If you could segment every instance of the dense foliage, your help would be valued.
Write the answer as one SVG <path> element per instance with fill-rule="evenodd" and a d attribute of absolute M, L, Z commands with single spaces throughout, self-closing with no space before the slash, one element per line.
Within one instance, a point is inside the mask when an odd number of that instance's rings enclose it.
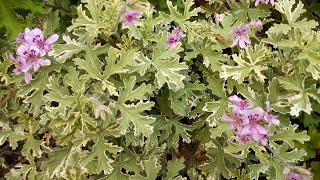
<path fill-rule="evenodd" d="M 0 64 L 0 161 L 2 165 L 0 175 L 8 179 L 148 179 L 268 179 L 272 180 L 291 179 L 311 179 L 320 175 L 320 89 L 320 33 L 319 29 L 320 7 L 316 0 L 180 0 L 176 1 L 136 0 L 46 0 L 42 1 L 26 0 L 0 1 L 0 41 L 2 57 Z"/>

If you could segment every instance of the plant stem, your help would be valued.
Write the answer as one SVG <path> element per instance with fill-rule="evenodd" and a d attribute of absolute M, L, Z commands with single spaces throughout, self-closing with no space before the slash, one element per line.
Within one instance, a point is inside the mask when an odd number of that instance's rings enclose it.
<path fill-rule="evenodd" d="M 270 151 L 271 151 L 273 155 L 274 155 L 285 165 L 290 168 L 291 168 L 291 165 L 289 164 L 277 153 L 268 145 L 264 146 Z"/>

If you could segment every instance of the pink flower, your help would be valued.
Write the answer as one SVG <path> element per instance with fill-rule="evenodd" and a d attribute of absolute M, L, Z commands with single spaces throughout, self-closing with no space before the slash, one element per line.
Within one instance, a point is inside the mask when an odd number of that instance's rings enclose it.
<path fill-rule="evenodd" d="M 173 31 L 173 34 L 175 34 L 179 37 L 181 38 L 186 36 L 185 35 L 183 31 L 180 27 L 175 27 Z"/>
<path fill-rule="evenodd" d="M 174 47 L 175 47 L 182 37 L 185 37 L 185 35 L 183 31 L 180 27 L 175 27 L 171 34 L 168 36 L 167 43 L 164 48 L 167 49 Z"/>
<path fill-rule="evenodd" d="M 251 27 L 254 28 L 258 28 L 262 27 L 262 23 L 259 19 L 258 21 L 255 21 L 250 24 Z"/>
<path fill-rule="evenodd" d="M 55 34 L 51 36 L 47 39 L 45 38 L 43 33 L 40 29 L 36 28 L 31 31 L 25 34 L 24 38 L 26 42 L 30 45 L 32 45 L 37 46 L 40 51 L 41 56 L 45 55 L 47 51 L 51 50 L 52 48 L 52 44 L 58 40 L 59 36 L 56 34 Z"/>
<path fill-rule="evenodd" d="M 14 58 L 12 54 L 9 54 L 10 59 L 14 62 L 17 66 L 13 71 L 15 75 L 19 75 L 23 72 L 24 74 L 24 79 L 27 85 L 28 84 L 29 84 L 32 78 L 31 74 L 27 72 L 24 72 L 22 70 L 23 68 L 26 64 L 26 60 L 24 58 L 20 57 L 19 57 L 16 59 Z"/>
<path fill-rule="evenodd" d="M 300 176 L 299 174 L 293 172 L 289 172 L 291 173 L 289 174 L 287 179 L 290 180 L 303 180 Z"/>
<path fill-rule="evenodd" d="M 260 2 L 266 4 L 270 3 L 269 2 L 269 0 L 256 0 L 255 2 L 255 6 L 258 6 Z M 274 5 L 274 0 L 270 0 L 270 2 L 272 5 L 273 7 Z"/>
<path fill-rule="evenodd" d="M 15 42 L 16 43 L 25 43 L 26 42 L 25 39 L 25 35 L 29 33 L 31 30 L 29 28 L 25 28 L 24 33 L 19 32 L 21 33 L 19 33 L 17 38 Z"/>
<path fill-rule="evenodd" d="M 26 64 L 22 66 L 22 71 L 25 72 L 26 72 L 33 66 L 34 71 L 37 71 L 40 67 L 41 66 L 49 66 L 51 63 L 51 61 L 47 59 L 45 60 L 42 59 L 42 56 L 38 47 L 33 45 L 27 46 L 23 44 L 17 48 L 17 52 L 20 57 L 26 59 Z"/>
<path fill-rule="evenodd" d="M 265 128 L 261 126 L 260 121 L 263 117 L 265 112 L 264 111 L 261 107 L 258 107 L 252 110 L 246 110 L 244 113 L 244 118 L 248 120 L 249 122 L 247 125 L 246 124 L 242 130 L 243 135 L 244 134 L 251 133 L 254 140 L 258 142 L 262 137 L 262 135 L 266 135 L 268 134 L 268 130 Z"/>
<path fill-rule="evenodd" d="M 236 104 L 230 105 L 230 107 L 231 107 L 240 113 L 243 113 L 244 110 L 252 108 L 254 104 L 245 100 L 243 100 L 237 96 L 236 95 L 230 96 L 228 99 Z"/>
<path fill-rule="evenodd" d="M 176 46 L 180 39 L 180 36 L 179 36 L 175 34 L 170 34 L 168 37 L 167 44 L 165 45 L 165 49 L 168 49 Z"/>
<path fill-rule="evenodd" d="M 270 107 L 270 103 L 268 100 L 266 103 L 267 109 L 266 114 L 265 112 L 264 119 L 269 123 L 268 127 L 269 126 L 272 124 L 279 125 L 280 123 L 280 121 L 276 118 L 278 117 L 273 115 L 267 114 L 271 111 Z"/>
<path fill-rule="evenodd" d="M 241 48 L 245 48 L 246 46 L 246 44 L 251 44 L 251 40 L 249 39 L 248 35 L 247 35 L 250 30 L 250 27 L 247 25 L 242 26 L 244 27 L 234 29 L 233 32 L 234 35 L 236 35 L 235 39 L 233 41 L 233 45 L 235 45 L 239 43 L 239 45 Z"/>
<path fill-rule="evenodd" d="M 139 18 L 139 17 L 142 15 L 138 12 L 132 11 L 134 12 L 129 12 L 124 15 L 123 22 L 124 24 L 128 24 L 133 25 L 137 23 Z"/>
<path fill-rule="evenodd" d="M 232 111 L 233 115 L 233 117 L 231 117 L 227 115 L 223 115 L 222 118 L 224 121 L 228 121 L 231 122 L 229 126 L 230 131 L 231 130 L 235 128 L 239 131 L 241 126 L 244 126 L 248 124 L 249 122 L 249 120 L 242 117 L 240 115 L 237 110 L 233 109 Z"/>

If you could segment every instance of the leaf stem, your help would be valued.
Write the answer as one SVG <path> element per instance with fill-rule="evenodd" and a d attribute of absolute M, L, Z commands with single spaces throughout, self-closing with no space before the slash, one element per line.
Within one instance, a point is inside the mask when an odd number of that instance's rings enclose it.
<path fill-rule="evenodd" d="M 289 164 L 276 152 L 268 145 L 264 146 L 270 151 L 271 151 L 273 155 L 274 155 L 286 166 L 290 168 L 293 167 Z"/>

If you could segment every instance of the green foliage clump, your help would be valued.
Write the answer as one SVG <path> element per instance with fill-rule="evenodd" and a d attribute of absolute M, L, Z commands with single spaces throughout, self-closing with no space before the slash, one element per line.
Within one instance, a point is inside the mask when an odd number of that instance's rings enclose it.
<path fill-rule="evenodd" d="M 33 73 L 33 80 L 28 84 L 23 83 L 23 75 L 13 75 L 14 66 L 9 57 L 9 52 L 4 53 L 0 65 L 0 146 L 0 158 L 6 179 L 131 179 L 254 179 L 265 178 L 275 180 L 283 179 L 286 168 L 300 166 L 310 170 L 316 177 L 320 172 L 319 154 L 320 94 L 320 31 L 315 17 L 306 10 L 312 8 L 309 2 L 290 0 L 276 0 L 275 7 L 265 3 L 254 7 L 254 1 L 246 0 L 214 0 L 202 1 L 184 0 L 176 2 L 168 1 L 106 0 L 82 0 L 78 2 L 62 1 L 58 7 L 55 1 L 46 1 L 47 15 L 43 22 L 43 28 L 46 34 L 59 33 L 60 39 L 49 53 L 51 64 Z M 268 145 L 248 143 L 238 144 L 239 138 L 229 127 L 229 123 L 222 120 L 222 116 L 231 112 L 229 98 L 233 95 L 238 95 L 253 103 L 255 107 L 266 107 L 266 101 L 270 102 L 271 109 L 280 121 L 280 125 L 269 127 L 274 134 L 268 137 Z M 5 27 L 8 34 L 8 41 L 14 40 L 24 27 L 30 26 L 35 13 L 45 13 L 45 9 L 39 4 L 32 1 L 10 1 L 0 0 L 0 26 Z M 252 42 L 243 49 L 231 44 L 235 36 L 233 30 L 247 24 L 251 26 L 258 20 L 262 21 L 263 27 L 253 28 L 247 33 Z M 180 27 L 185 36 L 168 48 L 169 39 L 176 27 Z M 136 11 L 142 14 L 135 24 L 123 23 L 126 13 Z M 17 8 L 31 11 L 24 22 L 16 12 Z M 10 152 L 20 159 L 11 165 L 6 154 Z M 220 13 L 221 20 L 213 19 Z M 75 10 L 71 5 L 78 5 Z"/>

